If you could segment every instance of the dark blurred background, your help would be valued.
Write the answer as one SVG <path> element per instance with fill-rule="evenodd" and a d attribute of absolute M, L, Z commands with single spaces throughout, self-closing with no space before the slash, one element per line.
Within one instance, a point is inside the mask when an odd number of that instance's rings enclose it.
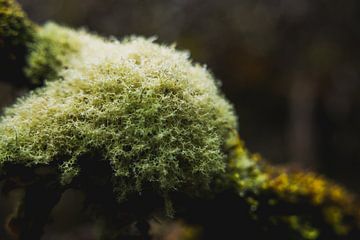
<path fill-rule="evenodd" d="M 165 43 L 176 42 L 179 49 L 189 49 L 193 59 L 209 66 L 216 77 L 222 81 L 223 92 L 234 104 L 239 117 L 239 132 L 251 151 L 260 153 L 271 162 L 292 167 L 317 171 L 359 193 L 360 173 L 360 65 L 360 0 L 149 0 L 18 0 L 33 21 L 41 24 L 50 20 L 73 27 L 85 27 L 91 31 L 106 36 L 110 35 L 120 38 L 130 35 L 158 36 L 158 42 Z M 54 212 L 54 222 L 47 227 L 44 240 L 96 239 L 96 229 L 81 212 L 82 195 L 73 191 L 67 191 Z M 0 108 L 13 102 L 23 92 L 1 82 L 0 89 Z M 11 212 L 11 207 L 20 193 L 15 192 L 8 199 L 0 201 L 0 215 L 5 216 Z M 5 234 L 0 231 L 0 239 Z"/>
<path fill-rule="evenodd" d="M 222 88 L 227 97 L 235 104 L 239 119 L 239 131 L 251 151 L 260 153 L 266 158 L 276 163 L 316 170 L 346 185 L 355 191 L 359 191 L 360 175 L 360 95 L 360 2 L 355 0 L 166 0 L 19 0 L 28 14 L 35 22 L 42 23 L 51 20 L 73 27 L 85 27 L 102 35 L 111 35 L 119 38 L 128 35 L 158 36 L 158 43 L 177 43 L 178 48 L 190 50 L 193 59 L 209 66 L 215 76 L 223 82 Z"/>

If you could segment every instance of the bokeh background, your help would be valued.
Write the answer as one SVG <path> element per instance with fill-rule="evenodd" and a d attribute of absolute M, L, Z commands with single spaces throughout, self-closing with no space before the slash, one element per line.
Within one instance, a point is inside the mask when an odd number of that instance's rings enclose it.
<path fill-rule="evenodd" d="M 247 146 L 253 152 L 258 152 L 271 162 L 296 168 L 315 170 L 345 185 L 354 191 L 360 192 L 360 27 L 360 1 L 356 0 L 339 1 L 335 0 L 19 0 L 31 19 L 41 24 L 51 20 L 73 27 L 84 27 L 99 34 L 119 38 L 129 35 L 157 36 L 160 43 L 176 43 L 179 49 L 190 50 L 193 59 L 208 66 L 216 77 L 222 81 L 222 89 L 225 94 L 234 104 L 239 117 L 239 131 Z M 2 86 L 0 105 L 5 105 L 11 102 L 18 93 L 14 93 L 10 87 Z M 74 193 L 68 193 L 68 201 L 76 200 Z"/>

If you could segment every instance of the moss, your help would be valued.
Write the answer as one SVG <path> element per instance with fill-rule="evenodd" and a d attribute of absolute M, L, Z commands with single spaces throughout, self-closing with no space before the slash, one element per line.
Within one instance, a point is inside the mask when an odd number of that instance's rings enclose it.
<path fill-rule="evenodd" d="M 290 228 L 291 235 L 297 233 L 301 239 L 325 239 L 332 236 L 335 239 L 342 238 L 351 234 L 358 234 L 360 215 L 360 211 L 356 199 L 342 187 L 314 173 L 301 171 L 291 172 L 284 168 L 274 167 L 261 160 L 261 156 L 249 154 L 244 145 L 240 139 L 233 138 L 228 144 L 231 148 L 227 173 L 238 194 L 247 201 L 249 209 L 249 214 L 253 217 L 254 221 L 266 222 L 267 227 L 271 226 L 275 227 L 280 225 L 282 229 Z"/>
<path fill-rule="evenodd" d="M 285 218 L 285 221 L 288 222 L 291 227 L 294 231 L 299 232 L 303 239 L 309 240 L 318 239 L 319 235 L 319 230 L 309 225 L 309 223 L 305 222 L 305 223 L 297 216 L 290 216 Z"/>
<path fill-rule="evenodd" d="M 230 149 L 229 160 L 227 166 L 227 179 L 230 179 L 231 182 L 235 183 L 237 190 L 241 196 L 245 196 L 249 192 L 253 193 L 257 193 L 262 190 L 264 185 L 268 179 L 268 175 L 263 169 L 262 162 L 260 162 L 261 156 L 257 154 L 250 154 L 244 145 L 243 141 L 238 137 L 238 136 L 228 140 L 227 145 Z"/>
<path fill-rule="evenodd" d="M 315 174 L 311 172 L 295 172 L 290 174 L 285 171 L 276 170 L 275 169 L 276 173 L 272 172 L 273 175 L 266 184 L 265 188 L 271 189 L 277 192 L 281 197 L 286 198 L 290 201 L 295 201 L 303 196 L 305 196 L 310 200 L 313 205 L 320 205 L 327 201 L 330 201 L 344 206 L 349 205 L 353 201 L 353 197 L 348 193 L 341 187 L 337 185 L 332 183 L 324 178 Z"/>
<path fill-rule="evenodd" d="M 32 93 L 7 110 L 0 124 L 0 164 L 14 163 L 30 166 L 57 163 L 62 172 L 62 180 L 64 184 L 71 182 L 75 176 L 81 175 L 80 157 L 97 156 L 98 160 L 108 162 L 112 169 L 114 189 L 122 200 L 132 193 L 140 194 L 146 186 L 161 194 L 177 190 L 190 194 L 196 194 L 207 189 L 209 184 L 215 176 L 224 173 L 226 155 L 224 146 L 227 140 L 233 137 L 236 127 L 236 119 L 231 105 L 224 99 L 211 75 L 205 68 L 190 61 L 187 53 L 177 51 L 172 47 L 162 46 L 142 38 L 130 38 L 121 42 L 105 40 L 82 31 L 77 32 L 50 23 L 43 29 L 41 35 L 46 41 L 37 46 L 38 51 L 31 56 L 28 72 L 35 76 L 35 72 L 48 69 L 60 77 L 59 81 L 48 82 L 45 87 Z M 71 55 L 55 48 L 43 55 L 42 49 L 50 48 L 59 43 L 74 50 Z M 52 57 L 60 51 L 60 56 L 50 61 L 49 66 L 44 67 L 46 55 Z M 59 68 L 52 64 L 61 63 Z"/>
<path fill-rule="evenodd" d="M 351 231 L 359 228 L 360 212 L 356 198 L 348 192 L 342 187 L 322 177 L 311 172 L 289 172 L 279 169 L 272 168 L 268 169 L 269 179 L 264 186 L 264 191 L 273 191 L 279 199 L 295 204 L 306 200 L 307 204 L 311 205 L 315 208 L 317 208 L 325 224 L 329 225 L 332 229 L 335 235 L 343 236 L 348 234 Z"/>
<path fill-rule="evenodd" d="M 28 53 L 28 44 L 33 42 L 36 30 L 34 25 L 30 21 L 17 3 L 13 0 L 0 0 L 0 66 L 7 66 L 1 69 L 1 81 L 5 81 L 15 85 L 28 85 L 29 83 L 25 77 L 22 70 L 26 62 L 25 60 Z"/>
<path fill-rule="evenodd" d="M 75 53 L 79 46 L 77 45 L 76 38 L 70 38 L 67 31 L 62 31 L 51 24 L 47 24 L 44 28 L 37 27 L 29 20 L 16 1 L 10 0 L 0 0 L 0 63 L 8 68 L 2 70 L 2 81 L 6 81 L 16 85 L 38 86 L 43 85 L 45 80 L 53 80 L 59 78 L 58 72 L 65 67 L 68 59 L 68 55 Z"/>
<path fill-rule="evenodd" d="M 69 55 L 76 54 L 80 47 L 76 36 L 72 36 L 71 32 L 70 32 L 58 27 L 54 24 L 49 23 L 38 30 L 34 42 L 29 45 L 30 54 L 27 58 L 27 65 L 25 69 L 26 76 L 30 79 L 31 82 L 38 85 L 42 84 L 46 80 L 54 80 L 60 78 L 59 72 L 63 69 L 69 67 L 67 64 L 70 57 Z"/>
<path fill-rule="evenodd" d="M 37 170 L 39 166 L 49 165 L 60 170 L 59 182 L 66 187 L 74 183 L 87 185 L 82 188 L 91 200 L 101 190 L 108 198 L 114 192 L 119 201 L 129 198 L 138 200 L 135 196 L 146 195 L 141 205 L 137 200 L 127 210 L 132 212 L 134 221 L 144 220 L 158 206 L 159 194 L 164 198 L 164 205 L 169 216 L 173 206 L 180 207 L 171 200 L 169 196 L 190 195 L 191 201 L 201 200 L 194 210 L 202 209 L 206 214 L 204 222 L 209 221 L 207 214 L 216 205 L 222 219 L 214 217 L 216 221 L 230 220 L 222 210 L 229 197 L 241 203 L 237 209 L 250 231 L 257 228 L 259 236 L 267 236 L 269 230 L 273 236 L 278 236 L 277 230 L 286 231 L 285 238 L 292 235 L 296 239 L 341 239 L 346 236 L 358 236 L 359 209 L 352 196 L 341 187 L 321 177 L 309 172 L 291 172 L 265 164 L 259 155 L 249 153 L 236 133 L 236 118 L 232 107 L 220 93 L 216 82 L 206 68 L 190 61 L 188 53 L 176 51 L 174 47 L 155 44 L 152 39 L 131 37 L 120 42 L 101 38 L 82 30 L 76 31 L 51 23 L 35 28 L 12 0 L 0 0 L 0 39 L 1 61 L 10 67 L 12 62 L 20 61 L 21 70 L 27 60 L 25 71 L 28 79 L 34 84 L 40 85 L 45 81 L 45 86 L 20 99 L 14 106 L 7 109 L 0 122 L 0 172 L 17 171 L 19 166 Z M 220 204 L 215 205 L 203 192 L 212 191 Z M 93 201 L 102 208 L 114 211 L 114 205 Z M 220 193 L 230 189 L 231 193 L 223 199 Z M 222 230 L 224 222 L 217 222 L 215 226 Z M 215 183 L 215 188 L 209 189 L 210 183 Z M 230 210 L 235 202 L 224 208 Z M 120 229 L 115 221 L 116 232 Z M 155 197 L 147 193 L 155 193 Z"/>

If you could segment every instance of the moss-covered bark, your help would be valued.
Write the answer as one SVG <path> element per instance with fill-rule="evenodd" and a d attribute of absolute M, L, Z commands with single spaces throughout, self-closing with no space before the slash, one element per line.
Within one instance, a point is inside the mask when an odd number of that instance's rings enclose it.
<path fill-rule="evenodd" d="M 43 27 L 35 27 L 26 17 L 17 4 L 9 0 L 0 0 L 0 58 L 6 80 L 19 84 L 40 84 L 45 80 L 49 80 L 44 87 L 32 93 L 7 110 L 0 122 L 0 167 L 4 183 L 3 194 L 18 187 L 24 189 L 25 196 L 17 212 L 9 223 L 21 239 L 39 239 L 52 208 L 66 189 L 73 188 L 81 190 L 86 197 L 86 204 L 97 220 L 101 219 L 104 239 L 149 239 L 149 220 L 154 218 L 181 219 L 196 237 L 204 239 L 231 239 L 237 236 L 255 239 L 359 239 L 359 208 L 355 198 L 341 187 L 313 173 L 303 172 L 292 172 L 268 165 L 257 155 L 250 155 L 236 135 L 236 119 L 231 106 L 220 93 L 211 75 L 204 68 L 189 61 L 188 56 L 168 47 L 160 46 L 142 38 L 125 40 L 121 42 L 109 41 L 82 31 L 76 31 L 50 24 Z"/>

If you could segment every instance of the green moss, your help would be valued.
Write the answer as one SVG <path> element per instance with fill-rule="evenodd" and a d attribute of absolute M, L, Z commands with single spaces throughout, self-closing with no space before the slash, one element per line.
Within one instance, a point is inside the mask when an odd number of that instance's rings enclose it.
<path fill-rule="evenodd" d="M 20 7 L 15 1 L 11 0 L 0 0 L 0 46 L 3 47 L 7 45 L 17 46 L 18 45 L 22 45 L 26 43 L 33 33 L 34 29 L 32 24 Z"/>
<path fill-rule="evenodd" d="M 31 53 L 29 55 L 27 59 L 28 64 L 25 70 L 26 75 L 33 83 L 38 85 L 43 83 L 46 80 L 53 80 L 60 77 L 59 73 L 61 69 L 68 67 L 67 63 L 71 54 L 76 54 L 80 47 L 76 36 L 72 36 L 71 32 L 70 32 L 58 27 L 54 24 L 50 23 L 39 29 L 37 32 L 35 40 L 29 47 Z"/>
<path fill-rule="evenodd" d="M 319 230 L 314 227 L 311 226 L 311 224 L 305 221 L 304 223 L 299 216 L 289 216 L 289 217 L 285 217 L 286 220 L 284 221 L 287 221 L 292 229 L 300 234 L 301 234 L 302 238 L 308 240 L 318 239 L 319 237 Z"/>
<path fill-rule="evenodd" d="M 7 77 L 1 80 L 16 84 L 37 86 L 42 85 L 45 80 L 53 80 L 59 77 L 59 71 L 65 67 L 70 54 L 76 53 L 76 51 L 79 47 L 74 37 L 69 36 L 69 32 L 57 28 L 52 24 L 47 24 L 44 28 L 37 27 L 29 20 L 16 1 L 10 0 L 0 0 L 0 61 L 2 66 L 7 66 L 7 68 L 2 70 L 2 75 Z"/>
<path fill-rule="evenodd" d="M 33 41 L 35 33 L 35 26 L 30 21 L 17 3 L 12 0 L 0 0 L 0 66 L 6 66 L 6 68 L 1 68 L 1 75 L 0 80 L 9 82 L 13 84 L 17 84 L 24 85 L 28 84 L 22 70 L 25 65 L 25 61 L 28 51 L 28 44 Z"/>
<path fill-rule="evenodd" d="M 51 57 L 60 51 L 60 57 L 49 64 L 61 62 L 59 67 L 49 68 L 62 78 L 58 81 L 48 82 L 45 87 L 32 93 L 7 110 L 0 123 L 0 164 L 15 163 L 30 166 L 45 164 L 58 163 L 62 173 L 62 180 L 64 184 L 71 182 L 75 176 L 81 175 L 82 168 L 78 160 L 84 156 L 98 156 L 99 160 L 107 161 L 112 168 L 114 188 L 120 200 L 132 193 L 141 193 L 145 186 L 151 186 L 152 190 L 164 194 L 176 190 L 191 194 L 195 194 L 206 189 L 213 178 L 224 172 L 226 155 L 224 149 L 227 139 L 232 138 L 236 128 L 236 119 L 232 107 L 221 95 L 213 78 L 205 68 L 190 61 L 187 53 L 176 51 L 173 47 L 161 46 L 143 38 L 129 38 L 122 42 L 107 41 L 82 31 L 76 32 L 51 24 L 42 29 L 42 37 L 47 40 L 37 53 L 31 57 L 29 72 L 36 72 L 44 66 L 42 59 L 42 50 L 60 42 L 64 46 L 77 46 L 74 54 L 62 54 L 61 50 L 52 50 Z"/>
<path fill-rule="evenodd" d="M 248 192 L 257 194 L 259 192 L 263 190 L 263 187 L 269 177 L 263 168 L 263 165 L 261 161 L 261 156 L 258 154 L 250 154 L 248 150 L 246 149 L 242 140 L 238 136 L 228 140 L 227 145 L 230 149 L 229 160 L 227 166 L 227 174 L 226 178 L 223 182 L 226 182 L 226 179 L 236 185 L 234 186 L 241 196 L 245 196 Z M 256 201 L 250 201 L 251 208 L 255 209 L 257 204 Z"/>

